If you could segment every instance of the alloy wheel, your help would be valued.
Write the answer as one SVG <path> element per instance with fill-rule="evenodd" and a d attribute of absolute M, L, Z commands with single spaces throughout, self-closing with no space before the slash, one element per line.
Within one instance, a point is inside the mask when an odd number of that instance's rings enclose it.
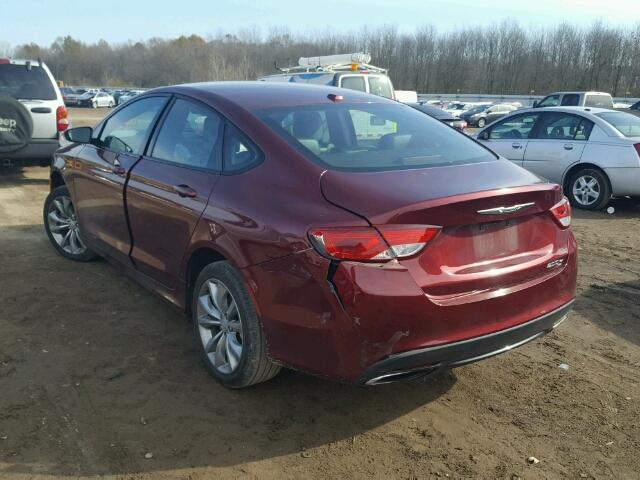
<path fill-rule="evenodd" d="M 601 187 L 597 179 L 590 175 L 583 175 L 574 180 L 572 191 L 575 201 L 582 206 L 591 206 L 597 201 L 600 196 L 601 191 Z"/>
<path fill-rule="evenodd" d="M 68 196 L 62 195 L 57 197 L 51 202 L 47 216 L 48 226 L 52 236 L 59 247 L 67 253 L 74 255 L 81 255 L 87 251 L 87 248 L 82 240 L 72 201 Z"/>
<path fill-rule="evenodd" d="M 243 346 L 242 325 L 238 306 L 233 296 L 225 284 L 213 278 L 204 282 L 198 294 L 197 313 L 198 330 L 205 353 L 215 369 L 224 374 L 232 374 L 238 367 L 242 357 Z"/>

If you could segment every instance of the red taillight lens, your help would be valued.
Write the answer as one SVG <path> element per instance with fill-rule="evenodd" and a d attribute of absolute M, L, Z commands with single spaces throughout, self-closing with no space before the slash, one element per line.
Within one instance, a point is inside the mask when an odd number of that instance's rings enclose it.
<path fill-rule="evenodd" d="M 57 129 L 58 132 L 63 132 L 69 127 L 68 112 L 65 106 L 59 106 L 56 111 Z"/>
<path fill-rule="evenodd" d="M 374 227 L 328 228 L 313 229 L 309 234 L 312 243 L 320 253 L 333 259 L 369 262 L 383 262 L 395 258 L 402 258 L 414 255 L 424 248 L 427 243 L 436 236 L 441 227 L 423 226 L 380 226 L 377 231 Z"/>
<path fill-rule="evenodd" d="M 554 218 L 561 228 L 568 228 L 571 223 L 571 207 L 568 200 L 565 196 L 562 200 L 551 208 L 550 211 Z"/>
<path fill-rule="evenodd" d="M 636 144 L 634 144 L 634 146 L 639 156 L 640 156 L 640 143 Z"/>

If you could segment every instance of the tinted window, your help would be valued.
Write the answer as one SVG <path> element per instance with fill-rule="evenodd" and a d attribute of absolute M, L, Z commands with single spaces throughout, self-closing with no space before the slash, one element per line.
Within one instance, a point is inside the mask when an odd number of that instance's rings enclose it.
<path fill-rule="evenodd" d="M 588 94 L 585 99 L 585 106 L 595 107 L 600 108 L 613 108 L 613 103 L 611 95 L 597 94 Z"/>
<path fill-rule="evenodd" d="M 549 107 L 558 106 L 559 104 L 559 95 L 551 95 L 546 97 L 537 105 L 540 107 Z"/>
<path fill-rule="evenodd" d="M 621 112 L 609 112 L 605 113 L 595 114 L 611 125 L 622 134 L 627 137 L 640 137 L 640 118 L 632 114 Z"/>
<path fill-rule="evenodd" d="M 187 166 L 220 170 L 220 152 L 222 125 L 221 117 L 212 110 L 203 105 L 180 99 L 176 99 L 160 128 L 151 155 L 152 157 Z"/>
<path fill-rule="evenodd" d="M 580 95 L 578 94 L 567 94 L 563 96 L 562 102 L 562 106 L 577 106 L 579 105 Z"/>
<path fill-rule="evenodd" d="M 244 135 L 231 125 L 227 125 L 225 129 L 224 152 L 224 170 L 231 173 L 241 171 L 251 167 L 261 161 L 262 157 L 261 153 Z"/>
<path fill-rule="evenodd" d="M 529 113 L 527 114 L 515 115 L 499 122 L 490 129 L 489 138 L 493 140 L 508 139 L 527 139 L 534 126 L 536 121 L 540 114 L 538 113 Z"/>
<path fill-rule="evenodd" d="M 167 100 L 162 97 L 150 97 L 131 104 L 119 111 L 107 120 L 98 140 L 98 145 L 118 153 L 125 153 L 142 154 L 149 134 L 158 115 Z"/>
<path fill-rule="evenodd" d="M 339 104 L 276 108 L 262 110 L 257 113 L 267 124 L 309 158 L 330 168 L 357 171 L 392 170 L 494 161 L 496 157 L 470 139 L 466 138 L 440 122 L 409 107 L 397 104 Z"/>
<path fill-rule="evenodd" d="M 538 123 L 537 133 L 535 138 L 542 139 L 565 140 L 587 140 L 594 123 L 579 116 L 575 115 L 560 113 L 553 113 L 551 114 L 545 114 Z"/>
<path fill-rule="evenodd" d="M 54 100 L 57 98 L 53 84 L 44 69 L 33 64 L 30 70 L 24 65 L 4 64 L 0 64 L 0 95 L 7 95 L 16 99 L 31 100 Z"/>
<path fill-rule="evenodd" d="M 346 76 L 341 78 L 341 86 L 344 88 L 366 92 L 365 78 L 361 76 Z"/>
<path fill-rule="evenodd" d="M 391 98 L 392 96 L 391 88 L 389 80 L 385 77 L 375 76 L 369 76 L 369 85 L 370 93 L 376 95 L 387 98 Z"/>

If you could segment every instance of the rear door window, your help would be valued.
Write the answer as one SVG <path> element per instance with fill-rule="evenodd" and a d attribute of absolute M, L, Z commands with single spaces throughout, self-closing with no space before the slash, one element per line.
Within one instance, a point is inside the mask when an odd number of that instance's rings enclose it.
<path fill-rule="evenodd" d="M 366 87 L 365 80 L 363 76 L 342 76 L 341 79 L 341 87 L 345 88 L 359 91 L 366 92 Z"/>
<path fill-rule="evenodd" d="M 491 129 L 489 133 L 489 139 L 494 140 L 511 139 L 515 140 L 528 138 L 540 114 L 538 113 L 529 113 L 527 114 L 515 115 L 499 122 L 494 126 Z"/>
<path fill-rule="evenodd" d="M 588 120 L 576 115 L 561 113 L 545 113 L 538 123 L 537 131 L 535 139 L 558 140 L 587 140 L 593 124 Z"/>
<path fill-rule="evenodd" d="M 56 100 L 57 96 L 52 81 L 44 69 L 36 65 L 31 65 L 30 70 L 26 65 L 6 64 L 0 64 L 0 95 L 6 95 L 19 100 Z"/>
<path fill-rule="evenodd" d="M 216 112 L 201 104 L 177 98 L 163 121 L 153 147 L 151 154 L 153 158 L 167 161 L 188 167 L 207 168 L 219 171 L 221 169 L 222 119 Z"/>
<path fill-rule="evenodd" d="M 564 106 L 577 106 L 579 105 L 580 95 L 578 94 L 565 94 L 562 99 L 561 105 Z"/>
<path fill-rule="evenodd" d="M 97 146 L 119 153 L 142 154 L 144 150 L 148 137 L 157 118 L 167 100 L 166 97 L 149 97 L 130 104 L 117 112 L 107 120 L 97 140 Z"/>

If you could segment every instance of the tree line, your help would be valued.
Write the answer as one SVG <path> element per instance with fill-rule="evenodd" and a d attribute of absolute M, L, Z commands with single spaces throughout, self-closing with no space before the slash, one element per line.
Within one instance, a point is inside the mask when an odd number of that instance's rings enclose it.
<path fill-rule="evenodd" d="M 103 40 L 96 43 L 86 43 L 68 36 L 57 39 L 51 46 L 28 44 L 17 46 L 14 53 L 16 57 L 41 58 L 49 65 L 57 79 L 71 85 L 130 86 L 147 87 L 188 82 L 222 80 L 249 80 L 276 71 L 274 65 L 285 66 L 296 64 L 299 57 L 363 51 L 371 54 L 373 64 L 389 69 L 395 88 L 430 93 L 541 94 L 557 90 L 598 90 L 611 92 L 615 96 L 640 97 L 640 22 L 634 27 L 617 27 L 598 22 L 586 27 L 566 23 L 544 28 L 525 28 L 512 20 L 487 26 L 474 26 L 441 32 L 431 25 L 425 25 L 409 33 L 390 26 L 363 29 L 357 32 L 337 32 L 329 30 L 303 34 L 284 28 L 271 28 L 264 33 L 257 27 L 243 29 L 233 33 L 221 33 L 205 38 L 195 35 L 172 39 L 152 38 L 145 41 L 113 45 Z"/>

